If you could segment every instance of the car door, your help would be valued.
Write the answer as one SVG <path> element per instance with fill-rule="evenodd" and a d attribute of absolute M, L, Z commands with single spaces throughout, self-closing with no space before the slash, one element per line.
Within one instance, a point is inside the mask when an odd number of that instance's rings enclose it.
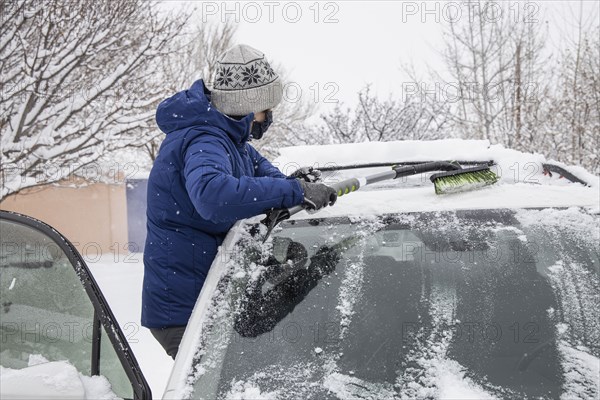
<path fill-rule="evenodd" d="M 81 256 L 68 239 L 47 224 L 27 216 L 0 210 L 0 335 L 0 364 L 2 368 L 2 398 L 48 398 L 52 392 L 56 397 L 71 395 L 77 396 L 83 386 L 86 397 L 97 395 L 92 389 L 106 378 L 113 393 L 122 398 L 151 399 L 151 391 L 127 342 L 107 302 Z M 87 386 L 68 381 L 69 376 L 88 382 Z M 88 379 L 103 375 L 99 380 Z M 36 382 L 35 376 L 45 378 Z"/>

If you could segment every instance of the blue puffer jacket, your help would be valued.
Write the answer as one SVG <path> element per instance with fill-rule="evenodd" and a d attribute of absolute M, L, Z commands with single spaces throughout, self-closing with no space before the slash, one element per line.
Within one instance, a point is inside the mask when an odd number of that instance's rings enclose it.
<path fill-rule="evenodd" d="M 303 193 L 297 180 L 285 176 L 247 143 L 254 114 L 250 114 L 239 121 L 225 116 L 210 105 L 210 94 L 202 80 L 197 80 L 189 90 L 182 91 L 165 100 L 158 107 L 155 120 L 166 135 L 149 176 L 147 199 L 147 234 L 144 256 L 144 273 L 142 303 L 142 325 L 151 328 L 186 325 L 212 262 L 226 234 L 236 220 L 258 215 L 271 208 L 291 207 L 302 203 Z"/>

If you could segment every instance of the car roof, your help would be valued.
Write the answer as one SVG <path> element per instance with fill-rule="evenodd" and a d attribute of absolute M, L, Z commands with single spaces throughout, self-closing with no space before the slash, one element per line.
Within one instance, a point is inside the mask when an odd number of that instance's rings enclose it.
<path fill-rule="evenodd" d="M 491 168 L 501 179 L 494 185 L 463 193 L 436 195 L 432 183 L 424 175 L 405 178 L 365 187 L 356 192 L 339 198 L 335 206 L 322 209 L 317 213 L 318 217 L 330 217 L 348 215 L 368 215 L 386 213 L 498 208 L 579 207 L 591 208 L 594 213 L 600 210 L 600 178 L 581 167 L 569 166 L 546 158 L 540 154 L 525 153 L 505 148 L 500 145 L 492 145 L 486 140 L 445 139 L 432 141 L 400 141 L 288 147 L 280 150 L 281 155 L 273 162 L 287 175 L 300 166 L 308 166 L 329 170 L 324 176 L 324 183 L 330 183 L 353 177 L 361 177 L 390 169 L 389 167 L 363 168 L 359 166 L 376 163 L 389 165 L 435 161 L 457 161 L 472 164 L 478 162 L 495 164 Z M 291 219 L 313 218 L 314 214 L 300 212 Z M 559 178 L 566 174 L 582 182 L 586 185 Z M 548 174 L 548 164 L 563 172 Z M 360 168 L 345 169 L 349 164 Z"/>

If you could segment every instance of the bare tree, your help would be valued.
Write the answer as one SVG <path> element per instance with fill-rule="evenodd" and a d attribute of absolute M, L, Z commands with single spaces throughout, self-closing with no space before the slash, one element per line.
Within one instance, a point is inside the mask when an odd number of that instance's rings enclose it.
<path fill-rule="evenodd" d="M 452 80 L 459 88 L 458 100 L 452 109 L 452 127 L 460 136 L 470 138 L 484 138 L 519 150 L 541 152 L 560 161 L 582 165 L 595 172 L 600 172 L 600 153 L 598 149 L 600 137 L 600 49 L 598 13 L 585 14 L 583 2 L 570 4 L 571 16 L 561 14 L 560 18 L 576 28 L 573 38 L 563 32 L 564 49 L 552 55 L 546 45 L 547 36 L 541 15 L 522 15 L 517 18 L 505 8 L 511 5 L 489 1 L 471 2 L 469 20 L 450 21 L 445 33 L 446 42 L 444 58 Z M 504 11 L 502 17 L 489 15 L 487 11 L 500 8 Z M 436 79 L 449 83 L 437 72 Z"/>
<path fill-rule="evenodd" d="M 270 159 L 276 158 L 279 154 L 279 149 L 283 147 L 310 144 L 316 144 L 314 129 L 307 124 L 307 120 L 311 118 L 315 113 L 317 109 L 317 103 L 311 99 L 304 96 L 293 97 L 287 93 L 287 88 L 292 87 L 290 79 L 284 65 L 280 63 L 272 64 L 279 76 L 284 87 L 284 94 L 281 102 L 273 111 L 274 121 L 268 132 L 261 140 L 252 142 L 252 145 L 258 149 L 264 156 Z"/>
<path fill-rule="evenodd" d="M 103 155 L 120 148 L 147 142 L 148 127 L 153 125 L 155 104 L 164 97 L 165 86 L 155 78 L 154 72 L 171 53 L 170 43 L 181 31 L 187 20 L 180 15 L 166 16 L 158 13 L 155 3 L 138 0 L 123 1 L 65 2 L 59 0 L 27 1 L 0 3 L 3 20 L 0 31 L 0 83 L 3 89 L 0 104 L 1 154 L 1 198 L 29 187 L 55 182 L 85 167 Z"/>
<path fill-rule="evenodd" d="M 599 149 L 600 129 L 600 27 L 597 21 L 597 14 L 588 19 L 583 16 L 583 8 L 581 4 L 575 15 L 576 36 L 567 42 L 567 47 L 562 53 L 558 64 L 556 80 L 553 82 L 557 90 L 553 93 L 552 106 L 548 113 L 548 136 L 552 137 L 554 146 L 548 147 L 547 151 L 552 156 L 562 161 L 581 165 L 596 173 L 600 173 L 600 153 Z"/>
<path fill-rule="evenodd" d="M 192 25 L 189 32 L 178 37 L 175 43 L 178 49 L 175 58 L 164 66 L 164 75 L 172 77 L 167 88 L 170 92 L 175 92 L 189 86 L 191 81 L 202 78 L 211 87 L 217 62 L 220 55 L 235 44 L 234 42 L 237 26 L 230 22 L 220 24 L 205 23 Z"/>
<path fill-rule="evenodd" d="M 217 62 L 220 55 L 235 44 L 237 26 L 229 22 L 222 24 L 212 24 L 206 23 L 194 26 L 191 32 L 181 36 L 176 40 L 177 54 L 170 63 L 164 65 L 164 76 L 175 78 L 167 81 L 171 94 L 188 87 L 196 79 L 203 78 L 209 89 L 212 87 Z M 267 157 L 272 158 L 276 157 L 280 147 L 307 143 L 303 135 L 307 133 L 304 123 L 314 112 L 316 105 L 304 99 L 293 101 L 285 97 L 274 111 L 274 122 L 266 136 L 259 141 L 253 141 L 253 145 Z M 157 128 L 154 132 L 154 138 L 143 146 L 152 161 L 157 155 L 164 136 Z M 283 65 L 273 65 L 284 84 L 288 79 Z"/>
<path fill-rule="evenodd" d="M 529 149 L 537 139 L 536 134 L 549 86 L 545 67 L 549 60 L 542 55 L 546 36 L 540 18 L 527 15 L 516 18 L 509 10 L 510 5 L 488 0 L 471 2 L 469 18 L 449 21 L 448 26 L 444 33 L 446 44 L 443 54 L 452 81 L 442 79 L 438 73 L 437 79 L 458 88 L 458 94 L 453 111 L 454 129 L 463 137 L 489 140 L 519 149 Z M 494 10 L 497 14 L 491 15 L 490 10 Z"/>
<path fill-rule="evenodd" d="M 401 100 L 390 99 L 382 101 L 372 94 L 369 85 L 358 93 L 358 103 L 353 113 L 349 108 L 344 109 L 339 106 L 328 114 L 321 116 L 325 126 L 320 128 L 321 137 L 330 142 L 339 143 L 370 141 L 412 140 L 436 139 L 447 136 L 445 129 L 449 120 L 445 102 L 428 102 L 420 91 Z"/>
<path fill-rule="evenodd" d="M 189 87 L 194 80 L 202 78 L 210 88 L 218 58 L 223 52 L 234 45 L 234 39 L 237 27 L 228 21 L 224 24 L 211 24 L 205 23 L 198 25 L 193 25 L 189 31 L 178 36 L 173 42 L 174 53 L 169 62 L 162 64 L 162 71 L 157 71 L 157 76 L 163 76 L 163 87 L 167 96 Z M 142 146 L 147 154 L 153 162 L 158 154 L 164 134 L 153 126 L 149 131 L 153 138 Z"/>

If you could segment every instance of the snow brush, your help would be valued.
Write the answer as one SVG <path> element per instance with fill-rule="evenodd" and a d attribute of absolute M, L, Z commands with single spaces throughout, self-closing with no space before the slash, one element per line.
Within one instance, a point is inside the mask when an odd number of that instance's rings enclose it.
<path fill-rule="evenodd" d="M 486 165 L 467 168 L 462 168 L 446 172 L 433 174 L 430 179 L 434 185 L 436 194 L 444 194 L 462 192 L 477 189 L 497 182 L 498 176 Z"/>
<path fill-rule="evenodd" d="M 483 165 L 466 168 L 462 168 L 459 163 L 440 161 L 419 164 L 399 166 L 393 165 L 390 170 L 374 174 L 361 178 L 352 178 L 328 185 L 336 191 L 339 197 L 355 191 L 364 186 L 383 181 L 430 172 L 446 171 L 432 175 L 430 179 L 434 185 L 436 194 L 455 193 L 479 188 L 495 183 L 498 179 L 495 173 L 490 170 L 488 165 Z M 308 208 L 304 205 L 299 205 L 288 209 L 273 209 L 267 212 L 266 218 L 261 221 L 268 229 L 263 241 L 267 239 L 275 226 L 282 221 L 303 210 Z"/>

